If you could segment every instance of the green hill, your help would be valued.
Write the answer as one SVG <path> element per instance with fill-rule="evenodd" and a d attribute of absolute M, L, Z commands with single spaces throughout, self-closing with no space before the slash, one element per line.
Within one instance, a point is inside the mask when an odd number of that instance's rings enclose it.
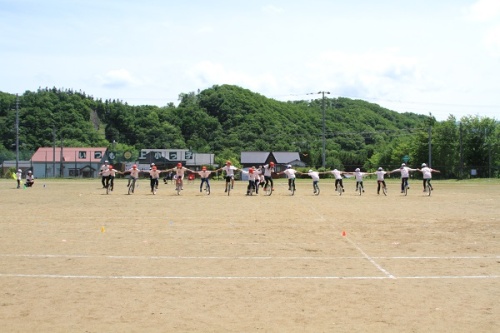
<path fill-rule="evenodd" d="M 82 92 L 44 88 L 35 92 L 27 91 L 19 97 L 20 133 L 20 149 L 25 159 L 40 146 L 60 145 L 69 146 L 112 146 L 115 151 L 131 150 L 136 152 L 143 148 L 188 148 L 198 152 L 214 152 L 218 162 L 228 158 L 238 162 L 240 151 L 298 151 L 308 165 L 319 168 L 322 164 L 323 142 L 325 146 L 326 166 L 352 170 L 356 167 L 371 169 L 377 166 L 398 167 L 402 157 L 408 155 L 414 165 L 428 160 L 429 129 L 432 125 L 432 145 L 439 165 L 445 168 L 448 175 L 454 176 L 466 165 L 476 165 L 484 172 L 498 161 L 498 123 L 493 119 L 473 117 L 461 119 L 462 129 L 458 127 L 459 122 L 452 116 L 445 122 L 436 122 L 433 117 L 392 111 L 369 102 L 339 97 L 288 102 L 281 102 L 233 85 L 217 85 L 202 91 L 180 94 L 178 107 L 171 103 L 164 107 L 146 105 L 132 106 L 121 101 L 96 99 Z M 15 145 L 15 124 L 16 96 L 0 92 L 0 160 L 11 159 Z M 459 130 L 462 130 L 462 166 L 459 161 Z M 478 152 L 478 142 L 482 143 L 482 149 Z"/>

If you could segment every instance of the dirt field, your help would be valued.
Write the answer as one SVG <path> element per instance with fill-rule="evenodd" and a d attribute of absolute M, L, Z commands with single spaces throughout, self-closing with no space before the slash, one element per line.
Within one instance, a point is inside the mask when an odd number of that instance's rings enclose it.
<path fill-rule="evenodd" d="M 400 195 L 397 180 L 389 181 L 389 196 L 377 196 L 374 181 L 366 181 L 367 192 L 356 196 L 353 180 L 346 180 L 346 192 L 341 197 L 334 193 L 332 180 L 321 180 L 321 195 L 313 196 L 310 179 L 299 182 L 295 196 L 290 196 L 284 183 L 280 182 L 272 196 L 244 196 L 246 183 L 238 182 L 230 196 L 224 194 L 222 182 L 212 182 L 212 193 L 209 197 L 198 191 L 199 181 L 186 185 L 180 196 L 176 195 L 172 185 L 161 184 L 157 195 L 150 194 L 147 180 L 141 180 L 135 194 L 126 195 L 126 180 L 117 180 L 113 194 L 107 196 L 97 180 L 38 180 L 34 188 L 16 190 L 13 180 L 0 180 L 0 331 L 5 332 L 500 332 L 500 181 L 434 181 L 435 190 L 430 198 L 423 195 L 420 182 L 413 181 L 408 197 Z"/>

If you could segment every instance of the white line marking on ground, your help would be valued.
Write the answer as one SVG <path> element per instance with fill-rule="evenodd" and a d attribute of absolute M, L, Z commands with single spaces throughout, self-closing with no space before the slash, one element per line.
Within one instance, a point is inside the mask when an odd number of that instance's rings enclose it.
<path fill-rule="evenodd" d="M 388 277 L 392 279 L 395 279 L 396 277 L 382 267 L 371 257 L 362 250 L 358 245 L 353 242 L 350 238 L 346 237 L 346 238 L 361 254 L 379 270 L 383 273 Z"/>
<path fill-rule="evenodd" d="M 116 276 L 94 275 L 70 275 L 48 274 L 16 274 L 0 273 L 0 277 L 13 278 L 48 278 L 71 279 L 120 279 L 125 280 L 129 279 L 146 280 L 162 279 L 165 280 L 169 279 L 172 280 L 379 280 L 394 279 L 393 277 L 371 276 Z M 397 279 L 498 279 L 500 276 L 496 275 L 492 275 L 490 276 L 422 276 L 400 277 Z"/>
<path fill-rule="evenodd" d="M 67 254 L 0 254 L 0 257 L 9 257 L 46 258 L 98 258 L 121 259 L 137 259 L 141 260 L 158 259 L 184 259 L 205 260 L 209 259 L 218 260 L 288 260 L 332 260 L 355 259 L 366 259 L 366 256 L 341 256 L 337 257 L 331 256 L 163 256 L 159 256 L 111 255 L 89 255 Z M 475 259 L 500 259 L 500 256 L 394 256 L 390 257 L 386 256 L 381 256 L 377 257 L 370 257 L 373 259 L 395 259 L 399 260 L 403 259 L 422 260 L 436 260 Z"/>

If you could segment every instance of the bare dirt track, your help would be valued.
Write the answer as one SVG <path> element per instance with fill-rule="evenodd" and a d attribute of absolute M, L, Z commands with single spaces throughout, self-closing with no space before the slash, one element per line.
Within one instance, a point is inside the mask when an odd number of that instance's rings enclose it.
<path fill-rule="evenodd" d="M 187 184 L 179 197 L 171 185 L 161 184 L 157 195 L 151 195 L 147 180 L 141 180 L 135 195 L 126 195 L 126 180 L 117 180 L 113 194 L 106 195 L 98 180 L 37 180 L 34 188 L 16 190 L 14 181 L 1 180 L 0 185 L 1 208 L 0 229 L 0 323 L 2 332 L 500 332 L 500 181 L 434 181 L 435 190 L 430 198 L 423 195 L 420 182 L 413 181 L 408 197 L 401 195 L 397 181 L 389 182 L 389 196 L 377 195 L 374 181 L 366 181 L 366 193 L 355 195 L 353 180 L 347 180 L 344 196 L 335 195 L 331 180 L 321 180 L 321 194 L 314 197 L 310 181 L 298 181 L 296 195 L 290 196 L 284 182 L 278 182 L 272 196 L 244 196 L 246 183 L 238 181 L 230 196 L 225 195 L 222 182 L 213 181 L 210 197 L 199 192 L 198 182 Z"/>

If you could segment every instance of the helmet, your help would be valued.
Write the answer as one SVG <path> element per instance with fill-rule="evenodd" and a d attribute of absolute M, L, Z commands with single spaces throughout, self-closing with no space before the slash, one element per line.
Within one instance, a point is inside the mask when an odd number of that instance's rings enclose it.
<path fill-rule="evenodd" d="M 312 170 L 311 168 L 308 172 L 310 173 L 314 171 Z"/>
<path fill-rule="evenodd" d="M 425 162 L 424 164 L 423 162 L 422 167 L 426 167 L 427 166 Z"/>
<path fill-rule="evenodd" d="M 380 167 L 379 166 L 378 171 L 383 171 L 383 169 L 384 168 Z"/>
<path fill-rule="evenodd" d="M 136 167 L 138 166 L 134 164 L 132 167 L 134 169 L 138 168 Z"/>
<path fill-rule="evenodd" d="M 402 163 L 401 166 L 402 167 L 406 166 L 406 164 L 404 163 Z"/>
<path fill-rule="evenodd" d="M 182 167 L 182 163 L 177 163 L 177 167 L 179 168 Z"/>
<path fill-rule="evenodd" d="M 202 166 L 202 170 L 204 171 L 207 170 L 206 166 Z"/>
<path fill-rule="evenodd" d="M 32 172 L 33 171 L 28 171 L 28 174 L 31 174 Z"/>
<path fill-rule="evenodd" d="M 356 172 L 360 172 L 360 168 L 356 168 L 355 171 Z"/>

